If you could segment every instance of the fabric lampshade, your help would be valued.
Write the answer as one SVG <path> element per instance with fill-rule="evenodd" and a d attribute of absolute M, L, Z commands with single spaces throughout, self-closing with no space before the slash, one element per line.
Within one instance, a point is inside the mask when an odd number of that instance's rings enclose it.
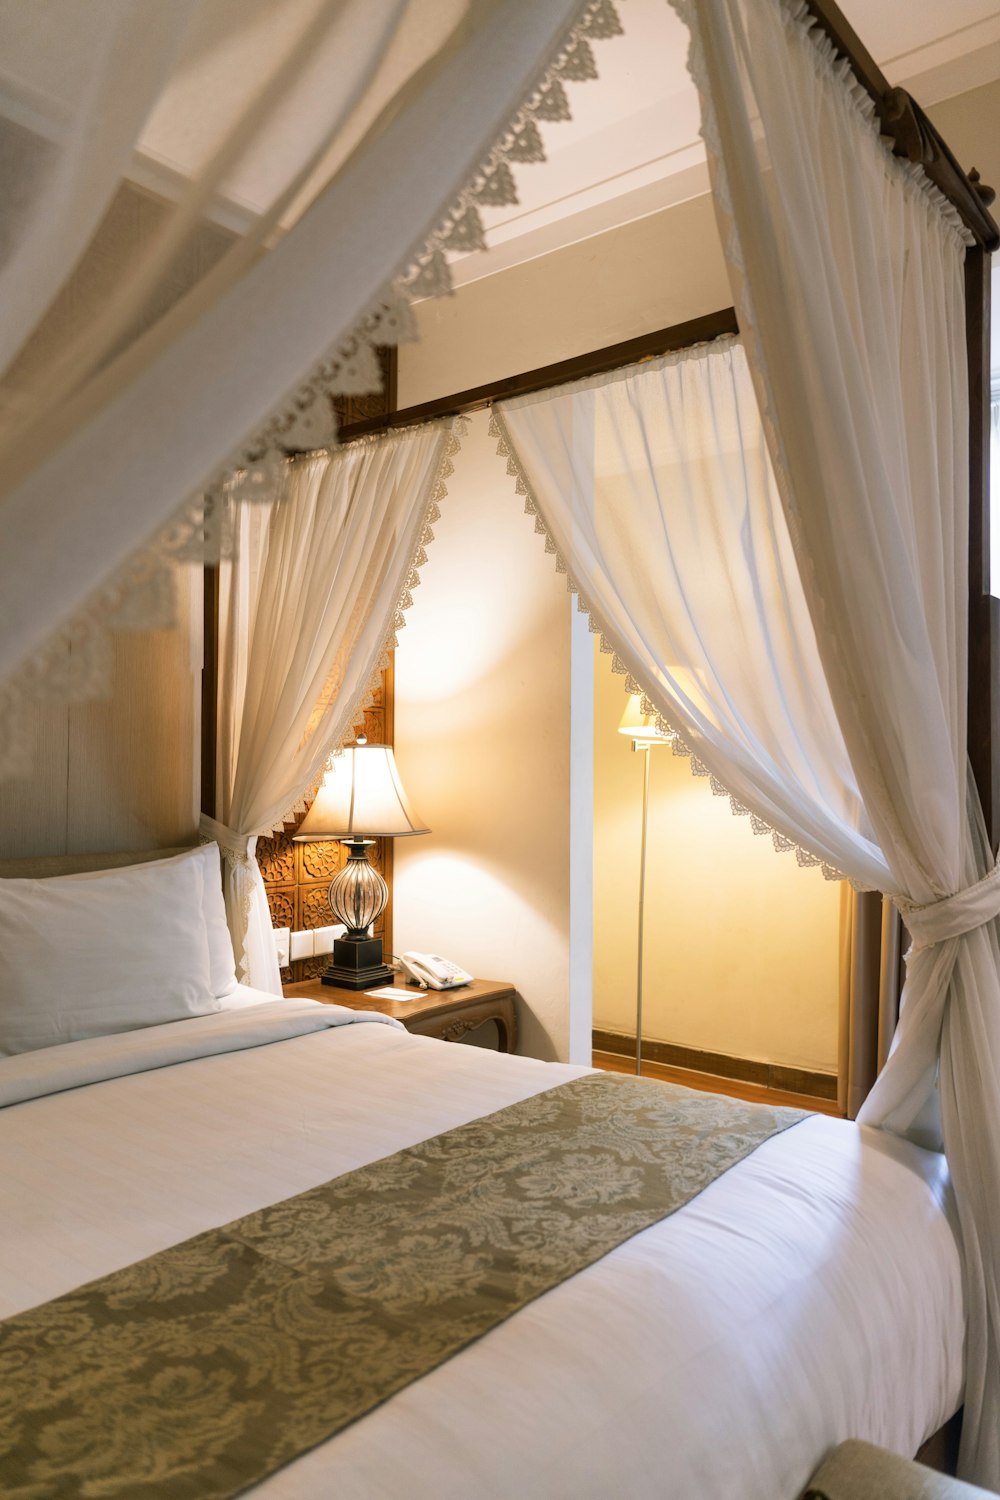
<path fill-rule="evenodd" d="M 383 745 L 370 745 L 360 739 L 357 744 L 347 748 L 335 758 L 327 772 L 311 808 L 294 836 L 298 840 L 396 837 L 426 833 L 431 831 L 412 811 L 401 783 L 391 747 Z"/>
<path fill-rule="evenodd" d="M 642 695 L 637 693 L 630 696 L 618 727 L 618 732 L 638 741 L 662 740 L 671 738 L 658 727 L 656 715 L 642 713 Z"/>

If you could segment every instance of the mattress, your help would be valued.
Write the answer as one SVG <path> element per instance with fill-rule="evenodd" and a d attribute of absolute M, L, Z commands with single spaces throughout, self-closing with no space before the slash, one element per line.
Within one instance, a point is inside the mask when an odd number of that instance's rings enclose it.
<path fill-rule="evenodd" d="M 852 1435 L 910 1455 L 960 1404 L 963 1343 L 961 1275 L 942 1158 L 844 1121 L 815 1116 L 768 1141 L 674 1215 L 630 1240 L 338 1435 L 254 1488 L 255 1500 L 529 1500 L 533 1497 L 792 1500 L 830 1447 Z M 245 995 L 261 1004 L 129 1035 L 47 1049 L 37 1065 L 55 1091 L 0 1109 L 0 1317 L 33 1305 L 154 1251 L 588 1071 L 439 1042 L 335 1008 L 314 1007 L 344 1024 L 284 1036 L 288 1020 L 312 1006 Z M 32 1062 L 0 1062 L 0 1090 L 18 1068 L 22 1081 Z"/>

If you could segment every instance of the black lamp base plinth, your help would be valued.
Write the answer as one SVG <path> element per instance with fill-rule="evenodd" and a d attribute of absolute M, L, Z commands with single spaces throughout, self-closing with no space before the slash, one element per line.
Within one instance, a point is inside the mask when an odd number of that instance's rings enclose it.
<path fill-rule="evenodd" d="M 383 954 L 381 938 L 359 937 L 335 938 L 331 962 L 320 977 L 323 984 L 353 990 L 361 990 L 392 983 L 396 977 L 394 971 L 382 962 Z"/>

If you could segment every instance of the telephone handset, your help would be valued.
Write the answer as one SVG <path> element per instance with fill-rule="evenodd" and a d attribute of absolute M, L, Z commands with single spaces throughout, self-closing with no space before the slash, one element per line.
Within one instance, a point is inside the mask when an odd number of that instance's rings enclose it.
<path fill-rule="evenodd" d="M 423 988 L 442 990 L 457 987 L 471 982 L 472 976 L 456 965 L 436 955 L 411 951 L 400 956 L 400 963 L 404 974 Z"/>

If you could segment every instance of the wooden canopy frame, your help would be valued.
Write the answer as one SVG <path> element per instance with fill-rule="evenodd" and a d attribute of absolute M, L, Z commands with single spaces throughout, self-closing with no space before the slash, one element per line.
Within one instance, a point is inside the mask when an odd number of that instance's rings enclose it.
<path fill-rule="evenodd" d="M 970 414 L 969 448 L 968 637 L 968 684 L 967 717 L 968 752 L 994 854 L 1000 843 L 1000 600 L 990 594 L 989 407 L 990 254 L 1000 246 L 1000 230 L 988 211 L 994 196 L 973 171 L 968 176 L 917 102 L 904 90 L 891 86 L 833 0 L 806 0 L 809 9 L 875 103 L 882 133 L 893 139 L 895 153 L 919 165 L 957 211 L 976 242 L 965 253 L 966 326 Z M 739 330 L 732 308 L 554 364 L 343 428 L 342 439 L 474 410 L 500 400 L 583 378 Z"/>
<path fill-rule="evenodd" d="M 807 0 L 808 8 L 873 100 L 883 133 L 893 139 L 895 153 L 919 165 L 957 211 L 975 240 L 966 252 L 965 271 L 967 351 L 970 410 L 969 452 L 968 751 L 994 853 L 1000 842 L 1000 600 L 990 595 L 989 397 L 990 255 L 1000 244 L 1000 231 L 987 209 L 995 197 L 973 171 L 968 176 L 918 104 L 903 90 L 891 86 L 833 0 Z M 739 330 L 733 308 L 728 309 L 476 388 L 341 427 L 341 440 L 476 410 L 493 402 L 597 374 Z M 218 602 L 217 569 L 207 569 L 205 597 L 205 665 L 202 700 L 202 807 L 213 812 L 215 799 Z"/>

